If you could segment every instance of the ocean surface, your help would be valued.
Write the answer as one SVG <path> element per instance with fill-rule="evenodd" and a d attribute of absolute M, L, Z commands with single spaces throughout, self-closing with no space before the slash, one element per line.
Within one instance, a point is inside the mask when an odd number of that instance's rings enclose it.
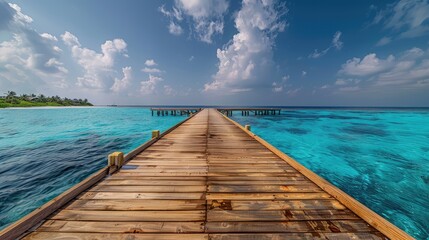
<path fill-rule="evenodd" d="M 71 187 L 103 167 L 107 165 L 107 155 L 114 151 L 129 152 L 151 138 L 151 131 L 157 129 L 163 131 L 171 127 L 185 118 L 186 116 L 152 117 L 149 108 L 81 107 L 83 108 L 37 108 L 15 109 L 0 109 L 0 230 Z"/>
<path fill-rule="evenodd" d="M 243 125 L 250 124 L 253 132 L 292 157 L 305 166 L 329 181 L 370 208 L 413 236 L 418 239 L 429 239 L 429 110 L 409 109 L 397 109 L 393 110 L 385 109 L 339 109 L 332 110 L 326 109 L 294 109 L 283 111 L 281 115 L 271 116 L 241 116 L 241 113 L 234 113 L 232 118 Z"/>

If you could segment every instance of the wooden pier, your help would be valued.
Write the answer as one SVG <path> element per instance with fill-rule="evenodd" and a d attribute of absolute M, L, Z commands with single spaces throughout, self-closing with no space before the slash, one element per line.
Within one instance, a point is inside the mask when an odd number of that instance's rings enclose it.
<path fill-rule="evenodd" d="M 167 116 L 170 114 L 171 116 L 182 115 L 188 115 L 196 113 L 202 110 L 200 109 L 202 108 L 151 108 L 151 113 L 153 117 L 155 112 L 157 116 Z"/>
<path fill-rule="evenodd" d="M 213 109 L 205 109 L 159 136 L 156 131 L 153 139 L 125 156 L 120 153 L 110 154 L 109 165 L 22 219 L 0 232 L 0 239 L 11 239 L 20 238 L 32 240 L 41 239 L 140 239 L 186 240 L 201 239 L 223 240 L 234 239 L 413 239 L 407 234 L 269 144 Z"/>
<path fill-rule="evenodd" d="M 244 116 L 248 116 L 252 114 L 252 113 L 255 115 L 280 115 L 281 113 L 282 108 L 218 108 L 217 110 L 227 116 L 232 116 L 233 112 L 241 112 L 241 115 Z"/>

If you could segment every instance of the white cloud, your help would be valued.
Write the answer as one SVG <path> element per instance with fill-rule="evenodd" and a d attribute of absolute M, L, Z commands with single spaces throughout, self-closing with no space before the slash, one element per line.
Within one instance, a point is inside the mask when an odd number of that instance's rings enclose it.
<path fill-rule="evenodd" d="M 183 32 L 183 30 L 181 26 L 177 24 L 172 21 L 171 21 L 168 27 L 170 33 L 177 36 L 182 34 Z"/>
<path fill-rule="evenodd" d="M 198 39 L 204 42 L 211 43 L 214 35 L 223 33 L 224 21 L 224 15 L 228 8 L 228 4 L 226 0 L 176 0 L 174 6 L 171 11 L 166 10 L 164 5 L 160 7 L 159 11 L 169 18 L 170 22 L 168 27 L 170 34 L 179 35 L 183 33 L 183 28 L 177 23 L 182 21 L 184 16 L 189 17 L 192 23 L 193 29 Z"/>
<path fill-rule="evenodd" d="M 67 31 L 62 35 L 61 36 L 61 37 L 64 43 L 69 46 L 81 46 L 81 44 L 79 42 L 78 38 L 69 32 Z"/>
<path fill-rule="evenodd" d="M 53 41 L 55 41 L 55 42 L 59 40 L 54 36 L 48 33 L 43 33 L 41 34 L 40 35 L 40 36 L 46 39 Z"/>
<path fill-rule="evenodd" d="M 429 86 L 427 83 L 429 83 L 429 49 L 425 51 L 419 48 L 412 48 L 397 54 L 398 58 L 391 55 L 385 59 L 380 59 L 373 53 L 369 54 L 362 59 L 356 58 L 349 60 L 344 64 L 339 72 L 339 75 L 356 77 L 359 79 L 338 79 L 336 85 L 340 86 L 345 85 L 358 85 L 365 84 L 369 86 L 375 87 L 392 86 L 423 87 Z M 348 89 L 347 88 L 342 90 L 344 91 Z"/>
<path fill-rule="evenodd" d="M 385 60 L 378 58 L 375 53 L 367 54 L 363 59 L 358 58 L 354 58 L 349 60 L 344 64 L 339 72 L 340 74 L 356 76 L 366 76 L 383 71 L 393 66 L 395 58 L 393 55 L 389 55 Z"/>
<path fill-rule="evenodd" d="M 280 21 L 281 16 L 286 13 L 285 7 L 277 5 L 271 1 L 251 0 L 243 1 L 242 7 L 236 15 L 235 21 L 235 25 L 238 31 L 230 42 L 221 49 L 217 49 L 217 56 L 219 60 L 218 72 L 213 77 L 213 81 L 205 85 L 205 91 L 216 90 L 224 88 L 228 88 L 232 92 L 236 89 L 248 89 L 254 81 L 260 80 L 264 80 L 264 72 L 270 64 L 272 60 L 272 49 L 275 37 L 277 33 L 283 31 L 286 25 L 285 21 Z"/>
<path fill-rule="evenodd" d="M 152 59 L 148 59 L 145 61 L 145 65 L 149 67 L 155 66 L 158 64 Z"/>
<path fill-rule="evenodd" d="M 398 33 L 399 33 L 399 37 L 406 38 L 412 38 L 425 35 L 425 34 L 429 33 L 429 2 L 426 0 L 408 1 L 410 0 L 400 0 L 393 4 L 389 4 L 386 9 L 380 10 L 375 17 L 373 22 L 377 24 L 378 23 L 382 23 L 386 29 L 390 29 Z"/>
<path fill-rule="evenodd" d="M 126 50 L 127 44 L 123 39 L 119 39 L 109 40 L 101 45 L 101 54 L 91 49 L 81 47 L 77 37 L 66 31 L 61 37 L 65 43 L 71 47 L 72 56 L 84 70 L 84 75 L 77 78 L 77 85 L 82 87 L 89 88 L 100 89 L 105 88 L 105 80 L 113 78 L 109 75 L 114 71 L 114 65 L 117 55 L 126 53 L 127 49 Z"/>
<path fill-rule="evenodd" d="M 159 82 L 163 81 L 163 78 L 155 76 L 150 74 L 148 80 L 139 82 L 141 83 L 140 91 L 141 93 L 142 94 L 146 95 L 154 93 L 156 87 Z"/>
<path fill-rule="evenodd" d="M 275 92 L 282 92 L 283 90 L 286 86 L 287 81 L 291 78 L 290 77 L 289 75 L 284 75 L 286 76 L 283 76 L 281 81 L 279 82 L 273 82 L 272 85 L 272 91 Z"/>
<path fill-rule="evenodd" d="M 146 67 L 142 69 L 143 72 L 148 73 L 161 73 L 161 70 L 156 68 L 150 68 Z"/>
<path fill-rule="evenodd" d="M 328 53 L 331 48 L 336 48 L 334 49 L 339 50 L 343 47 L 343 43 L 340 39 L 340 38 L 342 34 L 340 31 L 337 31 L 334 35 L 331 42 L 331 45 L 327 48 L 321 51 L 320 51 L 317 49 L 315 49 L 313 53 L 312 53 L 307 57 L 311 58 L 315 58 L 313 59 L 319 58 L 323 56 Z"/>
<path fill-rule="evenodd" d="M 273 92 L 282 92 L 283 90 L 283 85 L 278 84 L 280 83 L 275 82 L 274 81 L 272 85 L 273 89 L 272 87 Z"/>
<path fill-rule="evenodd" d="M 123 78 L 121 79 L 115 78 L 113 86 L 110 89 L 114 92 L 119 92 L 127 89 L 130 85 L 133 78 L 132 75 L 132 69 L 129 65 L 128 67 L 122 68 L 123 76 Z"/>
<path fill-rule="evenodd" d="M 337 31 L 334 35 L 332 41 L 332 46 L 336 48 L 338 50 L 339 50 L 343 47 L 343 43 L 340 39 L 340 38 L 342 34 L 340 31 Z"/>
<path fill-rule="evenodd" d="M 18 4 L 9 3 L 9 6 L 15 10 L 14 18 L 15 22 L 17 22 L 23 25 L 28 23 L 32 23 L 33 21 L 33 19 L 29 16 L 23 13 L 20 6 L 16 5 Z"/>
<path fill-rule="evenodd" d="M 65 75 L 68 71 L 60 60 L 61 55 L 58 47 L 54 45 L 56 37 L 48 33 L 39 33 L 30 26 L 33 21 L 31 17 L 23 13 L 21 7 L 16 4 L 7 4 L 0 1 L 0 13 L 3 13 L 0 17 L 0 30 L 7 30 L 12 34 L 13 38 L 0 43 L 0 65 L 6 66 L 2 75 L 7 81 L 12 82 L 16 81 L 10 78 L 17 75 L 9 71 L 15 71 L 23 79 L 29 80 L 37 78 L 42 80 L 50 86 L 64 86 L 64 79 Z"/>
<path fill-rule="evenodd" d="M 380 39 L 376 44 L 376 46 L 383 46 L 389 44 L 391 42 L 391 38 L 389 37 L 384 37 Z"/>

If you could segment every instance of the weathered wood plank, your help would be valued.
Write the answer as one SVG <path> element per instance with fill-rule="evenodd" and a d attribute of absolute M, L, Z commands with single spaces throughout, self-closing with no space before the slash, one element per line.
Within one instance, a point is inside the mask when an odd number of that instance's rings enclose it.
<path fill-rule="evenodd" d="M 206 193 L 206 200 L 219 200 L 223 199 L 230 200 L 265 200 L 298 199 L 328 199 L 333 197 L 324 192 L 317 192 L 315 193 Z"/>
<path fill-rule="evenodd" d="M 348 210 L 295 210 L 273 211 L 240 211 L 228 210 L 214 209 L 207 212 L 207 220 L 210 222 L 235 221 L 297 221 L 332 220 L 356 220 L 360 218 Z"/>
<path fill-rule="evenodd" d="M 72 210 L 97 210 L 102 211 L 106 210 L 119 211 L 128 211 L 159 210 L 163 210 L 167 211 L 172 210 L 206 210 L 206 204 L 205 200 L 154 200 L 148 199 L 142 200 L 138 199 L 118 200 L 105 199 L 101 200 L 76 200 L 72 202 L 65 209 Z"/>
<path fill-rule="evenodd" d="M 64 209 L 53 215 L 48 219 L 55 220 L 80 221 L 104 221 L 123 222 L 146 221 L 203 221 L 205 218 L 205 211 L 199 210 L 177 211 L 128 211 L 108 211 L 76 210 L 72 210 Z"/>
<path fill-rule="evenodd" d="M 114 222 L 100 221 L 96 222 L 88 221 L 75 221 L 53 220 L 48 220 L 36 230 L 39 232 L 56 232 L 79 233 L 200 233 L 204 232 L 204 222 L 132 222 Z"/>
<path fill-rule="evenodd" d="M 205 193 L 175 193 L 177 192 L 169 193 L 157 193 L 135 192 L 136 193 L 128 192 L 85 192 L 76 199 L 113 199 L 117 200 L 138 199 L 163 199 L 167 200 L 184 199 L 204 199 Z"/>
<path fill-rule="evenodd" d="M 210 240 L 311 240 L 315 239 L 332 240 L 345 240 L 354 239 L 377 240 L 385 240 L 385 238 L 382 234 L 378 233 L 272 233 L 274 234 L 266 233 L 258 234 L 254 233 L 248 234 L 250 233 L 234 234 L 229 233 L 227 234 L 209 234 Z"/>
<path fill-rule="evenodd" d="M 268 233 L 273 233 L 288 232 L 295 233 L 302 232 L 300 233 L 325 232 L 329 233 L 333 232 L 335 233 L 342 232 L 350 233 L 359 232 L 375 232 L 376 230 L 368 224 L 362 220 L 342 220 L 338 221 L 298 221 L 276 222 L 208 222 L 206 225 L 207 231 L 211 233 L 239 233 L 243 232 Z"/>
<path fill-rule="evenodd" d="M 103 185 L 99 185 L 91 188 L 89 191 L 96 192 L 143 192 L 162 193 L 166 193 L 173 192 L 177 193 L 186 192 L 186 193 L 191 192 L 205 192 L 206 188 L 207 187 L 203 185 L 199 186 L 188 186 L 184 185 L 178 186 L 141 186 L 127 185 L 115 186 Z"/>
<path fill-rule="evenodd" d="M 323 200 L 314 200 L 310 199 L 310 200 L 257 200 L 250 201 L 240 200 L 211 200 L 207 201 L 208 209 L 215 209 L 238 210 L 243 211 L 250 210 L 289 210 L 293 209 L 300 210 L 305 210 L 318 209 L 325 210 L 336 209 L 341 210 L 346 209 L 345 206 L 340 203 L 336 200 L 331 199 Z"/>
<path fill-rule="evenodd" d="M 307 185 L 272 185 L 274 186 L 250 185 L 209 185 L 208 190 L 209 193 L 247 193 L 245 192 L 252 193 L 262 193 L 271 192 L 275 193 L 288 192 L 324 192 L 319 187 L 313 184 L 309 184 Z"/>
<path fill-rule="evenodd" d="M 26 240 L 44 240 L 48 239 L 53 240 L 99 240 L 104 240 L 108 239 L 113 240 L 127 240 L 131 239 L 136 240 L 151 240 L 155 239 L 160 240 L 175 240 L 179 239 L 196 240 L 208 240 L 208 234 L 133 234 L 129 233 L 125 234 L 98 233 L 76 233 L 42 232 L 34 232 L 24 238 Z"/>

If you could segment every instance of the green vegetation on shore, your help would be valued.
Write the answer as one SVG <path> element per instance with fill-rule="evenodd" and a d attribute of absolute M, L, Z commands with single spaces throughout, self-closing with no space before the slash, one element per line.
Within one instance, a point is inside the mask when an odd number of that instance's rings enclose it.
<path fill-rule="evenodd" d="M 7 91 L 6 96 L 0 97 L 0 108 L 15 107 L 31 107 L 54 106 L 94 106 L 86 99 L 76 99 L 62 98 L 58 96 L 47 97 L 42 94 L 38 95 L 33 94 L 27 95 L 29 94 L 23 94 L 19 96 L 13 91 Z"/>

